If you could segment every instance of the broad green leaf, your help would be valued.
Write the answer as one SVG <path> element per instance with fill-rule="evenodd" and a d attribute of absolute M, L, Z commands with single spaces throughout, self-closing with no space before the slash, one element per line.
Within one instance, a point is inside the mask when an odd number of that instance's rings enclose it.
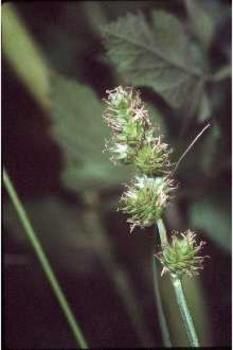
<path fill-rule="evenodd" d="M 200 79 L 203 79 L 203 64 L 204 60 L 200 59 L 201 55 L 197 47 L 194 48 L 186 34 L 179 20 L 172 15 L 162 11 L 157 11 L 152 13 L 151 24 L 150 26 L 142 15 L 129 14 L 102 28 L 107 50 L 107 55 L 111 61 L 116 67 L 119 73 L 125 76 L 126 80 L 133 85 L 146 86 L 150 87 L 158 93 L 173 107 L 180 107 L 192 100 L 192 96 Z"/>
<path fill-rule="evenodd" d="M 151 8 L 151 1 L 145 0 L 139 0 L 132 2 L 131 0 L 127 1 L 123 0 L 125 1 L 104 1 L 100 2 L 102 7 L 106 14 L 106 16 L 110 21 L 114 20 L 120 16 L 123 16 L 129 12 L 133 11 L 136 12 L 147 8 Z"/>
<path fill-rule="evenodd" d="M 70 189 L 76 191 L 80 190 L 93 189 L 97 190 L 120 184 L 128 179 L 130 175 L 130 168 L 123 166 L 114 166 L 109 159 L 109 155 L 103 152 L 105 144 L 105 140 L 110 136 L 110 131 L 105 125 L 102 117 L 103 113 L 103 105 L 91 88 L 61 76 L 55 75 L 52 80 L 52 100 L 53 106 L 52 117 L 53 121 L 52 134 L 62 149 L 64 157 L 64 167 L 62 175 L 62 180 L 65 186 Z"/>
<path fill-rule="evenodd" d="M 46 109 L 49 107 L 49 85 L 48 66 L 40 49 L 27 29 L 12 3 L 5 3 L 2 7 L 2 43 L 3 52 L 7 60 L 11 65 L 19 77 L 40 105 Z"/>
<path fill-rule="evenodd" d="M 203 1 L 197 0 L 186 0 L 184 1 L 189 16 L 192 27 L 194 33 L 206 49 L 207 48 L 209 47 L 213 38 L 215 29 L 216 22 L 214 17 L 214 13 L 202 5 L 204 6 Z"/>
<path fill-rule="evenodd" d="M 227 200 L 221 194 L 217 196 L 212 196 L 206 197 L 201 200 L 194 202 L 191 206 L 190 211 L 191 227 L 194 229 L 204 230 L 205 233 L 218 244 L 223 248 L 227 250 L 231 250 L 231 215 L 230 206 Z"/>
<path fill-rule="evenodd" d="M 185 0 L 183 1 L 187 11 L 190 26 L 193 33 L 199 41 L 204 49 L 209 49 L 213 41 L 218 30 L 218 25 L 220 21 L 224 21 L 227 17 L 231 9 L 229 4 L 224 3 L 224 1 L 212 0 L 208 1 L 198 0 Z"/>

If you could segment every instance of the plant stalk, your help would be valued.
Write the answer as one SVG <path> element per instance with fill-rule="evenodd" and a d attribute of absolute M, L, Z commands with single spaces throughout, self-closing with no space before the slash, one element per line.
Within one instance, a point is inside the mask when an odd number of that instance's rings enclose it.
<path fill-rule="evenodd" d="M 199 343 L 197 335 L 192 318 L 190 311 L 188 307 L 186 299 L 183 290 L 182 284 L 180 279 L 176 275 L 175 277 L 171 277 L 173 286 L 174 286 L 174 289 L 176 296 L 177 303 L 179 307 L 181 315 L 188 338 L 191 346 L 194 347 L 199 347 Z"/>
<path fill-rule="evenodd" d="M 157 225 L 162 246 L 166 245 L 168 243 L 167 239 L 167 235 L 166 230 L 164 223 L 162 219 L 160 219 L 157 221 Z"/>
<path fill-rule="evenodd" d="M 17 194 L 13 184 L 6 171 L 3 167 L 3 182 L 11 200 L 16 211 L 19 219 L 32 246 L 38 258 L 46 276 L 51 288 L 54 293 L 63 312 L 69 326 L 78 345 L 82 349 L 87 349 L 88 347 L 87 342 L 75 318 L 66 298 L 58 281 L 48 259 L 38 238 L 37 235 L 32 226 L 25 210 L 22 203 Z"/>
<path fill-rule="evenodd" d="M 185 330 L 191 346 L 194 347 L 199 347 L 199 343 L 197 335 L 195 328 L 190 311 L 188 307 L 186 299 L 183 290 L 182 284 L 180 279 L 176 274 L 175 276 L 171 276 L 172 284 L 173 285 L 176 297 L 177 303 L 179 307 Z M 166 229 L 162 219 L 159 219 L 157 222 L 162 248 L 166 243 L 167 245 L 167 238 Z"/>

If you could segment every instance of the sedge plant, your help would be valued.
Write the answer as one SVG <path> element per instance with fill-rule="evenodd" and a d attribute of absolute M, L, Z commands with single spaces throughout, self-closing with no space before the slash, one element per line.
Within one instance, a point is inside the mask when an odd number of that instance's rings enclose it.
<path fill-rule="evenodd" d="M 107 90 L 106 106 L 104 114 L 104 119 L 112 131 L 111 139 L 106 142 L 106 150 L 110 152 L 113 164 L 132 164 L 135 169 L 135 176 L 127 186 L 119 202 L 118 210 L 128 215 L 127 221 L 130 225 L 130 233 L 136 227 L 145 228 L 153 225 L 157 226 L 160 238 L 161 250 L 154 255 L 161 262 L 162 268 L 161 277 L 166 273 L 170 275 L 186 333 L 191 346 L 199 347 L 199 342 L 193 321 L 185 296 L 182 285 L 182 278 L 185 274 L 191 277 L 199 274 L 199 271 L 203 269 L 203 264 L 206 258 L 202 253 L 202 249 L 206 242 L 198 242 L 197 234 L 188 228 L 185 232 L 172 231 L 168 237 L 163 220 L 166 207 L 175 195 L 178 186 L 174 179 L 174 173 L 180 161 L 173 163 L 170 158 L 172 150 L 164 140 L 162 135 L 158 135 L 158 127 L 153 126 L 150 120 L 148 111 L 141 99 L 139 91 L 129 87 L 119 86 L 112 90 Z M 181 158 L 186 154 L 195 141 L 194 140 Z M 197 137 L 203 133 L 204 129 Z"/>

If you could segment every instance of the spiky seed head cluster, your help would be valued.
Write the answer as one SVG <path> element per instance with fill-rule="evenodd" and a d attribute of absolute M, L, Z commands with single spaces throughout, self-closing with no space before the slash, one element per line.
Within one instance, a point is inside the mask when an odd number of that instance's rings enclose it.
<path fill-rule="evenodd" d="M 120 86 L 112 90 L 107 91 L 108 96 L 105 100 L 107 107 L 103 117 L 112 131 L 112 137 L 106 145 L 106 148 L 111 152 L 113 163 L 120 162 L 127 164 L 134 164 L 140 175 L 135 177 L 131 184 L 127 187 L 127 191 L 122 195 L 118 209 L 131 216 L 127 221 L 131 224 L 131 233 L 136 225 L 143 228 L 155 224 L 161 217 L 176 187 L 172 178 L 172 169 L 173 165 L 170 161 L 170 154 L 172 151 L 167 144 L 162 141 L 162 135 L 155 137 L 155 130 L 151 125 L 148 114 L 140 98 L 139 92 L 129 87 L 124 88 Z M 174 276 L 181 276 L 185 274 L 192 276 L 198 274 L 198 271 L 203 268 L 203 262 L 207 256 L 201 256 L 199 253 L 205 242 L 202 241 L 198 244 L 196 240 L 196 234 L 189 229 L 183 233 L 179 233 L 174 230 L 171 237 L 171 241 L 162 247 L 162 251 L 156 255 L 163 265 L 162 275 L 167 272 Z"/>
<path fill-rule="evenodd" d="M 119 210 L 130 215 L 130 218 L 126 221 L 131 224 L 131 232 L 137 226 L 143 227 L 147 227 L 153 225 L 162 215 L 170 197 L 170 193 L 175 189 L 174 181 L 168 177 L 155 177 L 142 176 L 140 177 L 136 176 L 132 183 L 128 186 L 128 190 L 122 195 L 119 206 Z"/>
<path fill-rule="evenodd" d="M 107 90 L 107 99 L 105 99 L 107 106 L 104 114 L 104 118 L 108 125 L 112 130 L 112 136 L 106 145 L 106 149 L 110 151 L 114 163 L 120 162 L 126 164 L 133 164 L 141 175 L 136 177 L 121 198 L 119 209 L 131 216 L 128 220 L 131 224 L 131 231 L 135 226 L 146 227 L 155 223 L 161 216 L 170 198 L 170 194 L 175 188 L 174 184 L 169 175 L 172 165 L 169 158 L 171 151 L 166 143 L 162 142 L 162 135 L 155 137 L 155 128 L 152 127 L 148 113 L 140 97 L 139 91 L 135 90 L 130 87 L 124 88 L 120 86 L 112 90 Z"/>
<path fill-rule="evenodd" d="M 149 176 L 160 176 L 166 174 L 168 174 L 171 169 L 172 165 L 169 158 L 170 154 L 172 151 L 167 144 L 161 141 L 161 136 L 154 138 L 150 141 L 151 140 L 145 140 L 143 144 L 136 154 L 134 163 L 136 167 L 140 170 L 140 172 L 145 174 Z"/>
<path fill-rule="evenodd" d="M 144 106 L 140 97 L 139 91 L 135 90 L 130 87 L 122 88 L 124 87 L 120 86 L 112 90 L 107 90 L 106 92 L 108 95 L 107 99 L 103 99 L 107 104 L 107 108 L 104 117 L 106 120 L 108 125 L 115 131 L 122 132 L 124 127 L 130 122 L 135 121 L 144 126 L 149 126 L 150 124 L 148 113 Z"/>
<path fill-rule="evenodd" d="M 123 88 L 122 85 L 114 89 L 106 91 L 108 96 L 105 100 L 107 107 L 104 114 L 104 118 L 107 124 L 112 130 L 112 137 L 106 144 L 106 148 L 112 155 L 111 160 L 115 163 L 133 164 L 138 168 L 140 172 L 152 176 L 159 176 L 168 172 L 171 166 L 169 158 L 171 151 L 166 143 L 162 142 L 161 136 L 157 137 L 154 136 L 154 129 L 152 128 L 148 113 L 140 97 L 139 91 L 135 90 L 130 87 Z"/>
<path fill-rule="evenodd" d="M 198 244 L 196 240 L 196 234 L 190 230 L 185 231 L 180 233 L 174 230 L 171 238 L 171 242 L 164 246 L 163 245 L 163 250 L 156 255 L 162 264 L 163 268 L 161 275 L 168 272 L 175 276 L 181 276 L 185 274 L 191 277 L 200 273 L 198 271 L 203 269 L 203 261 L 209 256 L 203 256 L 199 255 L 200 251 L 205 244 L 204 240 Z"/>
<path fill-rule="evenodd" d="M 145 108 L 140 97 L 139 92 L 129 87 L 124 88 L 120 86 L 112 90 L 107 90 L 108 97 L 105 101 L 107 105 L 104 115 L 104 118 L 108 125 L 112 130 L 112 139 L 106 144 L 106 148 L 112 153 L 112 160 L 115 164 L 118 161 L 128 164 L 132 162 L 138 149 L 141 145 L 145 137 L 145 133 L 148 129 L 150 125 L 150 121 L 148 116 L 148 112 Z"/>

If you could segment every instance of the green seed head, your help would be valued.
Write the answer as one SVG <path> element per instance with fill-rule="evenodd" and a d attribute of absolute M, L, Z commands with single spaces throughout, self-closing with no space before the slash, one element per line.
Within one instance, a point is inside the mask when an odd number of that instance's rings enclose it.
<path fill-rule="evenodd" d="M 175 188 L 172 180 L 167 177 L 159 177 L 153 178 L 145 176 L 140 177 L 136 177 L 132 184 L 128 186 L 128 190 L 124 193 L 120 201 L 119 209 L 123 212 L 129 214 L 130 218 L 127 220 L 131 225 L 131 233 L 135 226 L 146 227 L 153 225 L 162 215 L 165 209 L 170 198 L 170 194 Z"/>
<path fill-rule="evenodd" d="M 198 271 L 203 268 L 203 262 L 207 256 L 198 255 L 204 244 L 206 243 L 202 241 L 197 245 L 196 238 L 196 234 L 190 230 L 188 230 L 183 233 L 179 233 L 173 230 L 173 234 L 171 237 L 171 242 L 164 246 L 162 251 L 157 254 L 157 256 L 164 267 L 163 266 L 162 275 L 167 272 L 169 272 L 173 275 L 181 276 L 185 274 L 190 276 L 199 275 Z"/>
<path fill-rule="evenodd" d="M 171 152 L 167 144 L 162 142 L 160 137 L 157 137 L 148 142 L 148 141 L 144 142 L 143 146 L 139 149 L 135 158 L 134 163 L 137 168 L 143 173 L 149 176 L 159 176 L 163 175 L 168 174 L 170 169 L 172 165 L 169 159 L 169 155 Z"/>
<path fill-rule="evenodd" d="M 132 146 L 131 146 L 126 143 L 120 143 L 117 141 L 111 140 L 106 144 L 106 148 L 111 154 L 111 161 L 115 164 L 119 163 L 126 164 L 132 164 L 134 157 L 135 159 L 136 149 Z"/>
<path fill-rule="evenodd" d="M 148 113 L 145 109 L 138 92 L 129 87 L 124 88 L 120 86 L 113 90 L 107 91 L 108 97 L 105 101 L 107 105 L 104 115 L 104 118 L 108 125 L 112 130 L 113 135 L 110 143 L 111 147 L 105 146 L 112 154 L 112 159 L 114 162 L 119 161 L 124 163 L 128 163 L 132 162 L 137 152 L 137 150 L 141 145 L 145 137 L 145 131 L 149 128 L 150 124 Z"/>

